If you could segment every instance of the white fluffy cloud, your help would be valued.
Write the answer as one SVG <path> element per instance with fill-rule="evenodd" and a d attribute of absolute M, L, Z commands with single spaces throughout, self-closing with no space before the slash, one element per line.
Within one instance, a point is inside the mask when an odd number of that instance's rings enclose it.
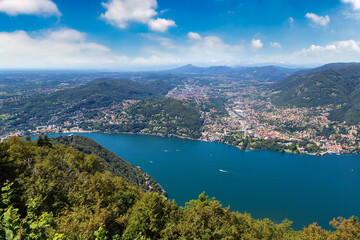
<path fill-rule="evenodd" d="M 141 57 L 133 59 L 131 62 L 133 64 L 141 66 L 156 66 L 167 65 L 182 64 L 186 64 L 180 59 L 178 59 L 170 56 L 161 56 L 153 55 L 147 58 Z"/>
<path fill-rule="evenodd" d="M 360 50 L 359 43 L 354 40 L 350 40 L 346 41 L 338 41 L 331 44 L 325 46 L 313 45 L 306 49 L 303 49 L 298 53 L 306 55 L 324 54 L 340 54 L 339 57 L 345 53 L 353 53 L 357 55 L 359 54 Z"/>
<path fill-rule="evenodd" d="M 324 45 L 313 45 L 287 54 L 265 55 L 252 56 L 253 51 L 248 51 L 251 49 L 246 49 L 241 45 L 231 45 L 224 42 L 221 38 L 211 35 L 209 36 L 203 36 L 198 40 L 189 42 L 192 45 L 185 45 L 181 43 L 174 45 L 170 48 L 166 47 L 166 49 L 153 47 L 146 49 L 148 56 L 140 56 L 130 61 L 131 66 L 159 66 L 182 65 L 190 62 L 199 65 L 230 65 L 255 64 L 285 64 L 308 65 L 314 65 L 323 64 L 331 62 L 351 62 L 355 61 L 360 62 L 360 41 L 351 40 L 343 41 L 339 41 Z M 158 43 L 163 46 L 162 41 L 168 42 L 170 39 L 153 39 L 153 41 Z"/>
<path fill-rule="evenodd" d="M 38 33 L 34 36 L 29 35 L 26 31 L 4 32 L 0 32 L 0 64 L 1 68 L 53 68 L 65 68 L 100 67 L 113 64 L 125 62 L 128 60 L 126 56 L 117 56 L 111 53 L 110 49 L 102 45 L 95 43 L 86 41 L 86 35 L 73 29 L 63 29 L 55 31 L 49 30 L 49 31 Z"/>
<path fill-rule="evenodd" d="M 170 20 L 159 18 L 156 19 L 151 19 L 148 24 L 149 24 L 149 28 L 154 31 L 160 32 L 164 32 L 168 30 L 168 28 L 177 26 L 173 20 Z"/>
<path fill-rule="evenodd" d="M 348 3 L 352 5 L 353 10 L 360 10 L 360 0 L 340 0 L 344 3 Z"/>
<path fill-rule="evenodd" d="M 347 62 L 360 61 L 360 43 L 354 40 L 348 40 L 344 41 L 338 41 L 331 44 L 326 45 L 322 46 L 318 45 L 312 45 L 309 47 L 296 52 L 291 55 L 290 61 L 303 64 L 316 63 L 342 62 Z"/>
<path fill-rule="evenodd" d="M 11 16 L 16 16 L 22 14 L 30 15 L 49 16 L 61 16 L 61 14 L 57 7 L 55 3 L 54 3 L 50 0 L 0 0 L 0 12 L 3 12 Z"/>
<path fill-rule="evenodd" d="M 280 48 L 278 49 L 282 48 L 282 45 L 280 43 L 276 42 L 272 42 L 271 41 L 270 46 L 274 48 Z"/>
<path fill-rule="evenodd" d="M 201 44 L 203 48 L 208 50 L 211 51 L 217 51 L 215 50 L 224 51 L 241 51 L 243 50 L 242 46 L 236 45 L 231 45 L 224 43 L 222 39 L 216 36 L 207 36 L 202 39 L 202 43 Z"/>
<path fill-rule="evenodd" d="M 256 49 L 254 50 L 261 49 L 263 46 L 263 44 L 261 40 L 259 39 L 253 39 L 251 44 L 252 48 Z"/>
<path fill-rule="evenodd" d="M 111 24 L 119 28 L 126 28 L 129 22 L 136 22 L 145 24 L 149 22 L 151 18 L 157 15 L 156 9 L 158 5 L 156 0 L 111 0 L 108 2 L 103 2 L 102 4 L 107 11 L 100 16 Z"/>
<path fill-rule="evenodd" d="M 110 0 L 107 2 L 103 2 L 102 4 L 106 11 L 105 13 L 101 14 L 101 17 L 114 26 L 123 29 L 127 27 L 129 23 L 138 23 L 147 24 L 151 30 L 160 32 L 164 32 L 170 27 L 176 26 L 175 21 L 171 20 L 159 18 L 155 19 L 153 18 L 158 14 L 156 10 L 158 6 L 157 0 Z"/>
<path fill-rule="evenodd" d="M 308 13 L 304 16 L 309 19 L 314 23 L 321 26 L 325 26 L 328 25 L 330 21 L 330 17 L 328 15 L 324 16 L 320 16 L 316 14 L 312 13 Z"/>
<path fill-rule="evenodd" d="M 321 46 L 322 45 L 312 45 L 307 48 L 302 49 L 289 54 L 281 55 L 259 55 L 253 58 L 253 62 L 255 63 L 274 62 L 292 64 L 302 65 L 317 64 L 322 64 L 334 62 L 360 62 L 360 42 L 353 40 L 347 40 L 345 41 L 339 41 L 329 44 Z"/>
<path fill-rule="evenodd" d="M 156 63 L 184 64 L 188 63 L 201 64 L 213 63 L 220 64 L 231 64 L 243 57 L 245 50 L 243 45 L 230 44 L 225 42 L 217 36 L 213 35 L 202 36 L 197 33 L 191 32 L 186 35 L 191 41 L 177 41 L 167 38 L 160 38 L 156 36 L 147 34 L 145 36 L 153 42 L 147 46 L 142 48 L 148 55 L 148 57 L 145 57 L 147 63 L 152 60 Z M 144 58 L 142 56 L 136 61 L 141 63 Z M 155 56 L 159 57 L 158 61 L 155 57 L 149 59 L 149 56 Z"/>
<path fill-rule="evenodd" d="M 189 39 L 194 40 L 202 40 L 202 38 L 199 33 L 191 32 L 190 31 L 187 35 Z"/>
<path fill-rule="evenodd" d="M 181 50 L 184 54 L 183 59 L 188 62 L 199 62 L 197 63 L 206 62 L 227 62 L 236 61 L 239 56 L 244 50 L 243 46 L 239 45 L 232 45 L 225 43 L 221 38 L 212 35 L 208 36 L 201 37 L 200 39 L 195 35 L 197 38 L 195 42 L 190 46 L 181 48 Z"/>

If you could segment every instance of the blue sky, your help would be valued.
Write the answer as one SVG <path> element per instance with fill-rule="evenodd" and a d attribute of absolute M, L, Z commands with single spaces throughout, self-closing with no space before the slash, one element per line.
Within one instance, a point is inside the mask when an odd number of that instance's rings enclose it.
<path fill-rule="evenodd" d="M 305 0 L 178 0 L 12 0 L 0 0 L 0 68 L 55 68 L 128 70 L 139 69 L 155 69 L 172 67 L 190 63 L 203 66 L 214 65 L 264 65 L 268 64 L 289 65 L 316 65 L 332 62 L 360 61 L 360 0 L 319 0 L 315 1 Z"/>

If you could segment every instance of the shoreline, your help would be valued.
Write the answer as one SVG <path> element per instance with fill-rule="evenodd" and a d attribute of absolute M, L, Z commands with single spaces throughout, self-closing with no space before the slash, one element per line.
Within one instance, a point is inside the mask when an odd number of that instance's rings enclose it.
<path fill-rule="evenodd" d="M 332 155 L 334 154 L 339 155 L 343 155 L 350 154 L 359 155 L 359 153 L 353 152 L 330 152 L 328 151 L 315 153 L 301 152 L 298 153 L 289 151 L 280 151 L 269 149 L 253 149 L 248 146 L 246 150 L 242 149 L 238 146 L 227 143 L 220 141 L 215 141 L 207 140 L 199 138 L 195 138 L 183 136 L 181 136 L 174 134 L 165 135 L 160 133 L 152 133 L 130 132 L 103 132 L 99 130 L 86 130 L 78 129 L 74 131 L 66 131 L 60 132 L 54 129 L 48 129 L 47 131 L 39 132 L 32 132 L 31 136 L 43 135 L 50 134 L 67 134 L 86 133 L 90 133 L 113 134 L 118 134 L 141 135 L 156 136 L 164 138 L 169 138 L 174 137 L 176 138 L 190 140 L 203 142 L 220 143 L 224 144 L 228 146 L 234 147 L 242 151 L 269 151 L 281 153 L 286 153 L 298 155 L 303 155 L 318 156 L 320 157 L 326 155 Z M 24 132 L 19 131 L 19 132 L 1 136 L 1 141 L 6 141 L 8 138 L 16 136 L 19 137 L 25 137 Z M 281 140 L 280 138 L 276 140 Z"/>
<path fill-rule="evenodd" d="M 248 148 L 245 150 L 240 149 L 238 146 L 236 146 L 226 143 L 219 141 L 209 141 L 201 139 L 197 139 L 189 137 L 179 136 L 174 134 L 171 136 L 166 136 L 161 134 L 151 133 L 147 133 L 125 132 L 119 132 L 115 133 L 96 131 L 98 130 L 88 131 L 84 131 L 73 131 L 58 133 L 54 132 L 48 134 L 60 134 L 64 133 L 64 134 L 85 133 L 90 133 L 111 134 L 119 134 L 138 135 L 155 136 L 163 138 L 170 138 L 174 137 L 176 138 L 190 140 L 203 142 L 216 143 L 224 144 L 228 146 L 237 148 L 243 152 L 250 151 L 268 151 L 280 153 L 285 153 L 297 155 L 306 155 L 315 156 L 319 157 L 327 155 L 340 155 L 338 156 L 350 154 L 359 155 L 356 153 L 349 153 L 345 152 L 341 153 L 332 152 L 332 153 L 327 152 L 317 153 L 308 153 L 304 152 L 300 153 L 296 153 L 284 151 L 285 152 L 276 151 L 265 149 L 254 149 Z"/>

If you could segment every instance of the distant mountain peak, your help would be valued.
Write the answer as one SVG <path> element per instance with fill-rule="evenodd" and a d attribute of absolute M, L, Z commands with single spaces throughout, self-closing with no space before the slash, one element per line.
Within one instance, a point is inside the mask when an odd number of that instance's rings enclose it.
<path fill-rule="evenodd" d="M 196 66 L 195 66 L 192 64 L 189 64 L 182 66 L 178 68 L 175 69 L 180 69 L 195 68 L 201 68 Z"/>

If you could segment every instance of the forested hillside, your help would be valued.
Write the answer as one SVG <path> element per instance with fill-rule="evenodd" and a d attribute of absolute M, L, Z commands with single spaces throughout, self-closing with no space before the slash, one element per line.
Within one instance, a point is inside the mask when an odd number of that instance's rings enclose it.
<path fill-rule="evenodd" d="M 332 70 L 339 69 L 352 65 L 357 63 L 353 62 L 349 63 L 344 63 L 340 62 L 338 63 L 331 63 L 323 65 L 319 67 L 307 69 L 300 70 L 294 73 L 294 75 L 304 75 L 315 74 L 324 71 L 334 69 Z"/>
<path fill-rule="evenodd" d="M 272 97 L 272 102 L 279 106 L 315 107 L 320 106 L 328 106 L 330 105 L 333 110 L 330 114 L 329 119 L 337 121 L 345 121 L 350 124 L 357 124 L 360 120 L 358 116 L 360 115 L 360 64 L 354 64 L 341 68 L 333 69 L 312 73 L 305 75 L 294 75 L 275 84 L 272 87 L 275 93 Z"/>
<path fill-rule="evenodd" d="M 105 170 L 112 172 L 116 176 L 123 177 L 126 181 L 142 190 L 148 190 L 150 186 L 154 191 L 155 191 L 161 194 L 165 194 L 163 190 L 153 178 L 149 175 L 145 173 L 140 169 L 133 166 L 133 165 L 119 157 L 117 155 L 103 147 L 99 144 L 93 140 L 89 138 L 81 136 L 63 136 L 51 139 L 51 143 L 55 145 L 64 145 L 78 150 L 83 153 L 96 156 L 103 165 Z"/>
<path fill-rule="evenodd" d="M 167 201 L 164 197 L 152 192 L 143 192 L 128 183 L 122 178 L 116 176 L 111 172 L 105 170 L 106 166 L 96 157 L 91 155 L 86 155 L 73 148 L 53 145 L 45 139 L 38 141 L 23 141 L 19 138 L 12 138 L 6 142 L 0 143 L 0 163 L 1 169 L 0 182 L 2 189 L 0 208 L 0 239 L 113 239 L 252 239 L 360 239 L 360 225 L 357 218 L 344 219 L 340 218 L 330 223 L 337 231 L 331 232 L 324 230 L 314 223 L 302 231 L 294 231 L 291 227 L 291 222 L 286 220 L 280 224 L 275 224 L 268 219 L 256 220 L 249 215 L 236 212 L 231 212 L 229 208 L 223 208 L 219 202 L 201 193 L 198 200 L 192 200 L 183 207 L 179 207 L 175 202 Z"/>
<path fill-rule="evenodd" d="M 199 137 L 201 134 L 200 129 L 203 125 L 203 120 L 199 111 L 195 107 L 185 104 L 181 101 L 170 98 L 161 98 L 163 99 L 149 100 L 142 101 L 132 106 L 128 109 L 128 113 L 131 118 L 140 125 L 142 129 L 148 128 L 150 130 L 156 128 L 161 128 L 164 135 L 174 134 L 178 135 L 183 134 L 195 138 Z"/>
<path fill-rule="evenodd" d="M 127 132 L 131 133 L 154 134 L 162 136 L 170 136 L 174 135 L 191 138 L 198 138 L 201 134 L 201 129 L 203 126 L 203 118 L 199 110 L 196 106 L 193 101 L 186 102 L 170 98 L 161 98 L 157 99 L 151 99 L 134 102 L 126 108 L 111 109 L 112 121 L 107 120 L 100 123 L 96 121 L 83 121 L 77 125 L 84 130 L 94 130 L 109 133 L 122 133 Z"/>
<path fill-rule="evenodd" d="M 83 86 L 55 92 L 48 94 L 42 94 L 34 95 L 26 99 L 18 101 L 7 102 L 2 105 L 0 109 L 0 114 L 10 115 L 6 122 L 14 126 L 29 124 L 39 124 L 56 123 L 61 117 L 73 114 L 79 110 L 98 109 L 105 107 L 109 107 L 111 104 L 118 103 L 125 99 L 131 99 L 138 100 L 158 98 L 165 96 L 168 91 L 172 88 L 172 85 L 165 81 L 159 80 L 147 83 L 142 83 L 128 80 L 110 79 L 104 79 L 91 82 Z"/>

